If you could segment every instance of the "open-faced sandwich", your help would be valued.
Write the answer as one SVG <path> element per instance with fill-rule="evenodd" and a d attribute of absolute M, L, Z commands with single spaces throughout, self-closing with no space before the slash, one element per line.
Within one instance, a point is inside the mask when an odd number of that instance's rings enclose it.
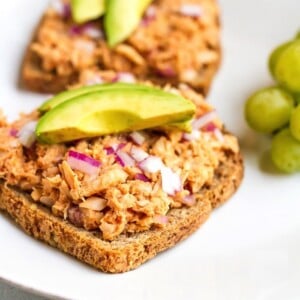
<path fill-rule="evenodd" d="M 39 92 L 54 93 L 59 92 L 78 82 L 78 78 L 86 71 L 101 71 L 104 78 L 112 71 L 119 73 L 116 78 L 112 78 L 112 83 L 120 78 L 127 80 L 150 80 L 158 85 L 186 83 L 202 94 L 206 94 L 220 62 L 219 10 L 215 0 L 135 0 L 131 1 L 117 0 L 106 1 L 102 0 L 53 0 L 43 17 L 26 52 L 20 78 L 24 87 Z M 101 76 L 94 79 L 93 83 L 101 83 Z"/>
<path fill-rule="evenodd" d="M 29 234 L 105 272 L 123 272 L 133 269 L 191 234 L 207 219 L 212 209 L 220 205 L 237 190 L 243 175 L 243 166 L 237 139 L 225 130 L 214 109 L 204 102 L 203 98 L 185 85 L 163 90 L 150 86 L 136 84 L 116 83 L 84 87 L 64 92 L 52 98 L 31 114 L 21 116 L 19 120 L 9 123 L 2 117 L 0 121 L 0 209 L 5 211 Z"/>

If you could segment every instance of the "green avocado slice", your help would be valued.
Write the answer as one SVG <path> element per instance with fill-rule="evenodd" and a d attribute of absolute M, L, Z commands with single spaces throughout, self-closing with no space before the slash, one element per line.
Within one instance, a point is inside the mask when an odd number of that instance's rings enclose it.
<path fill-rule="evenodd" d="M 79 96 L 63 103 L 62 103 L 46 113 L 39 121 L 36 128 L 36 133 L 38 140 L 47 143 L 57 143 L 71 141 L 83 138 L 95 137 L 97 136 L 122 132 L 126 132 L 151 128 L 167 124 L 186 121 L 192 118 L 195 112 L 195 106 L 191 101 L 179 96 L 161 91 L 161 93 L 151 93 L 147 90 L 127 89 L 129 90 L 105 90 Z"/>
<path fill-rule="evenodd" d="M 132 0 L 128 1 L 120 0 L 109 0 L 106 4 L 106 13 L 104 17 L 104 25 L 107 38 L 109 46 L 113 47 L 119 43 L 127 39 L 138 26 L 143 14 L 147 7 L 153 0 Z"/>
<path fill-rule="evenodd" d="M 111 89 L 146 89 L 153 92 L 153 90 L 160 91 L 159 89 L 147 86 L 141 84 L 123 83 L 119 83 L 97 84 L 89 86 L 85 86 L 77 89 L 65 91 L 58 94 L 48 100 L 41 105 L 38 110 L 42 113 L 44 113 L 52 109 L 56 106 L 64 102 L 76 97 L 93 92 L 94 92 Z"/>
<path fill-rule="evenodd" d="M 105 0 L 71 0 L 71 6 L 72 16 L 75 22 L 78 23 L 82 23 L 96 19 L 100 17 L 104 14 L 105 10 Z"/>

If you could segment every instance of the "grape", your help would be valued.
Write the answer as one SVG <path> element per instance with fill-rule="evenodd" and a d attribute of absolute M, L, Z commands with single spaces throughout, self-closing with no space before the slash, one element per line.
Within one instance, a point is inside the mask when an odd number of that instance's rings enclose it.
<path fill-rule="evenodd" d="M 245 117 L 250 127 L 257 131 L 265 133 L 271 133 L 276 130 L 281 128 L 289 123 L 291 112 L 293 108 L 294 102 L 293 97 L 289 93 L 284 90 L 280 88 L 274 87 L 263 89 L 257 92 L 248 99 L 246 103 L 245 110 Z"/>
<path fill-rule="evenodd" d="M 294 137 L 295 138 L 300 141 L 300 103 L 292 112 L 290 122 L 290 128 L 291 132 Z"/>
<path fill-rule="evenodd" d="M 294 94 L 294 98 L 297 104 L 300 104 L 300 93 L 298 94 Z"/>
<path fill-rule="evenodd" d="M 269 58 L 269 69 L 273 77 L 275 76 L 275 69 L 278 59 L 282 53 L 292 42 L 287 42 L 277 47 L 271 54 Z"/>
<path fill-rule="evenodd" d="M 299 93 L 300 91 L 300 39 L 295 40 L 285 47 L 282 48 L 279 52 L 279 54 L 274 54 L 272 66 L 273 73 L 272 71 L 273 76 L 278 82 L 278 83 L 292 92 Z"/>
<path fill-rule="evenodd" d="M 272 142 L 271 153 L 271 157 L 273 162 L 278 169 L 284 172 L 289 173 L 295 172 L 300 170 L 300 142 L 295 139 L 291 134 L 289 128 L 282 130 L 274 136 Z"/>

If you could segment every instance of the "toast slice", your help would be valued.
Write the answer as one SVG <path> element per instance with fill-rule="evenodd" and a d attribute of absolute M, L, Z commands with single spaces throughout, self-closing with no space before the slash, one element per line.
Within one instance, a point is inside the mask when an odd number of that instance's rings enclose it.
<path fill-rule="evenodd" d="M 202 13 L 201 17 L 193 17 L 183 12 L 187 8 L 183 7 L 182 1 L 176 0 L 156 0 L 151 5 L 151 12 L 155 11 L 155 15 L 150 17 L 144 16 L 146 18 L 128 40 L 112 49 L 108 46 L 104 37 L 102 26 L 102 19 L 79 26 L 75 24 L 70 16 L 61 13 L 50 6 L 43 16 L 27 49 L 21 70 L 21 85 L 27 89 L 38 92 L 49 93 L 55 93 L 65 90 L 68 86 L 77 84 L 82 73 L 90 70 L 103 71 L 111 71 L 119 73 L 129 73 L 139 81 L 149 80 L 158 85 L 163 86 L 169 84 L 176 86 L 181 82 L 189 85 L 204 95 L 207 93 L 221 60 L 219 8 L 215 0 L 194 0 L 193 5 L 200 6 Z M 63 1 L 68 6 L 70 1 Z"/>
<path fill-rule="evenodd" d="M 196 112 L 191 133 L 187 134 L 178 129 L 154 128 L 131 133 L 113 134 L 58 144 L 47 145 L 33 140 L 36 121 L 42 116 L 37 110 L 12 123 L 8 123 L 0 116 L 0 209 L 5 211 L 29 234 L 63 251 L 104 272 L 118 273 L 131 270 L 190 235 L 207 219 L 212 209 L 221 205 L 236 191 L 243 177 L 243 164 L 237 139 L 225 130 L 214 109 L 199 95 L 182 83 L 177 90 L 167 85 L 164 90 L 180 94 L 196 104 Z M 93 161 L 92 168 L 90 163 L 86 165 L 82 161 Z M 157 163 L 159 158 L 159 169 L 153 168 Z M 143 139 L 136 140 L 136 135 Z"/>
<path fill-rule="evenodd" d="M 29 194 L 18 191 L 2 182 L 0 186 L 0 209 L 8 213 L 26 233 L 61 250 L 94 267 L 104 272 L 115 273 L 125 272 L 134 269 L 159 253 L 173 246 L 190 235 L 206 221 L 210 214 L 212 207 L 217 207 L 226 201 L 237 189 L 241 182 L 243 175 L 243 165 L 240 153 L 226 153 L 227 158 L 225 162 L 221 164 L 215 172 L 214 178 L 210 187 L 203 188 L 200 193 L 200 199 L 195 206 L 176 209 L 171 209 L 168 214 L 169 221 L 164 228 L 156 228 L 140 233 L 120 235 L 116 240 L 109 242 L 102 239 L 98 235 L 76 227 L 65 221 L 52 215 L 48 209 L 33 202 Z"/>

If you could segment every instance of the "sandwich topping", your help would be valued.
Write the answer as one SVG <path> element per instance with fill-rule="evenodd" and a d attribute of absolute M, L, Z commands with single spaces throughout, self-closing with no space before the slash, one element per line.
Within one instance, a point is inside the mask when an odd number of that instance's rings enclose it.
<path fill-rule="evenodd" d="M 1 116 L 0 121 L 0 178 L 10 185 L 30 194 L 34 201 L 49 208 L 54 215 L 64 219 L 77 226 L 90 231 L 99 231 L 104 240 L 113 240 L 122 234 L 130 234 L 147 230 L 155 226 L 164 226 L 168 221 L 169 209 L 195 205 L 199 197 L 199 191 L 211 184 L 216 168 L 226 160 L 226 152 L 239 152 L 237 140 L 232 136 L 222 132 L 223 126 L 215 112 L 202 98 L 187 87 L 182 85 L 179 90 L 174 91 L 193 101 L 198 106 L 191 133 L 185 133 L 178 129 L 167 130 L 149 129 L 107 135 L 57 144 L 44 144 L 32 138 L 29 125 L 41 118 L 39 112 L 21 116 L 20 119 L 10 124 Z M 27 138 L 23 135 L 25 127 Z"/>
<path fill-rule="evenodd" d="M 83 71 L 95 68 L 99 70 L 112 70 L 121 74 L 129 74 L 130 80 L 148 78 L 162 85 L 168 82 L 185 82 L 197 87 L 201 86 L 212 77 L 214 72 L 209 66 L 218 64 L 219 59 L 218 48 L 219 50 L 218 10 L 217 6 L 209 0 L 191 0 L 187 1 L 171 0 L 160 0 L 154 1 L 147 8 L 141 20 L 125 40 L 112 36 L 121 34 L 121 30 L 125 28 L 136 17 L 131 15 L 126 17 L 126 7 L 130 7 L 129 14 L 135 10 L 132 6 L 127 4 L 119 10 L 117 3 L 123 5 L 125 1 L 108 1 L 113 10 L 118 16 L 113 15 L 106 22 L 101 19 L 93 20 L 78 24 L 72 18 L 70 11 L 69 1 L 55 0 L 48 10 L 37 33 L 36 38 L 30 49 L 39 65 L 45 73 L 45 80 L 57 76 L 66 77 L 73 76 L 73 83 L 77 81 L 77 75 L 81 75 Z M 116 44 L 109 41 L 120 41 Z M 137 5 L 144 1 L 136 1 Z M 109 43 L 114 44 L 112 49 Z"/>

